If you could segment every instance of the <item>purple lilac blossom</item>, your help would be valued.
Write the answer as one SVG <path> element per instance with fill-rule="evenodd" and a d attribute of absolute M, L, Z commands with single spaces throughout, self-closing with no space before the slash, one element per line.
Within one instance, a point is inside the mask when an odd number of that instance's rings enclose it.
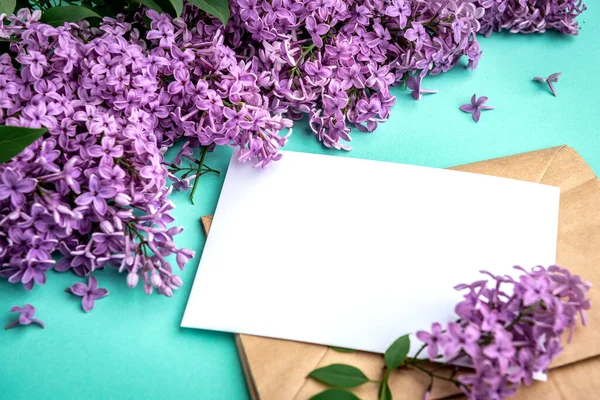
<path fill-rule="evenodd" d="M 69 288 L 65 290 L 71 294 L 82 297 L 81 303 L 82 305 L 82 309 L 87 313 L 93 309 L 95 300 L 101 299 L 109 294 L 108 290 L 103 288 L 98 288 L 98 281 L 93 275 L 89 275 L 87 285 L 80 282 L 74 284 Z"/>
<path fill-rule="evenodd" d="M 5 329 L 7 330 L 12 328 L 18 325 L 29 325 L 33 323 L 38 325 L 42 328 L 46 328 L 44 322 L 34 317 L 36 310 L 31 304 L 26 304 L 25 307 L 13 306 L 10 310 L 10 312 L 16 312 L 20 313 L 19 318 L 16 320 L 6 325 Z"/>
<path fill-rule="evenodd" d="M 455 310 L 459 319 L 443 328 L 438 322 L 432 325 L 431 332 L 419 331 L 416 335 L 427 348 L 429 359 L 433 361 L 442 355 L 451 363 L 472 368 L 458 376 L 457 384 L 469 399 L 502 399 L 512 396 L 522 384 L 530 385 L 536 372 L 547 372 L 553 359 L 562 351 L 561 339 L 566 331 L 572 334 L 578 320 L 586 325 L 586 311 L 592 306 L 587 296 L 591 285 L 567 270 L 557 266 L 544 267 L 538 266 L 529 271 L 519 267 L 515 267 L 523 273 L 517 280 L 506 276 L 500 277 L 481 271 L 491 278 L 490 285 L 486 280 L 456 286 L 456 290 L 465 291 L 464 300 L 457 304 Z"/>
<path fill-rule="evenodd" d="M 184 162 L 198 163 L 193 153 L 225 145 L 236 148 L 238 160 L 261 168 L 282 157 L 278 150 L 285 145 L 293 123 L 307 114 L 312 132 L 326 147 L 349 149 L 351 126 L 368 133 L 388 118 L 395 99 L 389 88 L 417 76 L 435 75 L 450 70 L 465 55 L 470 69 L 476 68 L 482 53 L 475 34 L 501 30 L 533 32 L 555 29 L 568 34 L 577 34 L 576 16 L 586 8 L 578 0 L 519 1 L 473 0 L 442 1 L 420 0 L 230 0 L 231 18 L 227 26 L 186 3 L 180 19 L 141 8 L 132 20 L 105 17 L 97 29 L 85 21 L 54 27 L 39 22 L 41 11 L 20 10 L 13 16 L 1 16 L 0 38 L 10 39 L 9 52 L 0 56 L 0 124 L 47 128 L 49 132 L 0 168 L 0 276 L 31 290 L 34 284 L 44 284 L 46 270 L 72 271 L 81 277 L 108 266 L 119 269 L 133 288 L 142 277 L 144 291 L 171 295 L 182 283 L 172 272 L 171 257 L 181 269 L 194 255 L 192 251 L 177 248 L 173 237 L 182 230 L 170 227 L 174 205 L 168 198 L 171 190 L 188 190 L 207 169 L 185 172 Z M 172 163 L 165 162 L 163 154 L 178 141 L 184 142 Z M 50 256 L 60 253 L 63 257 L 54 263 Z M 12 58 L 21 64 L 15 69 Z"/>
<path fill-rule="evenodd" d="M 483 105 L 489 100 L 486 96 L 482 96 L 478 98 L 475 93 L 471 98 L 471 102 L 468 104 L 464 104 L 459 107 L 460 110 L 466 113 L 470 113 L 472 115 L 472 119 L 476 122 L 480 122 L 479 121 L 481 115 L 481 111 L 486 110 L 492 110 L 493 107 Z"/>
<path fill-rule="evenodd" d="M 558 96 L 557 95 L 553 85 L 553 82 L 558 82 L 559 77 L 563 74 L 561 72 L 557 72 L 552 74 L 545 78 L 534 76 L 533 81 L 546 83 L 549 87 L 554 97 Z"/>

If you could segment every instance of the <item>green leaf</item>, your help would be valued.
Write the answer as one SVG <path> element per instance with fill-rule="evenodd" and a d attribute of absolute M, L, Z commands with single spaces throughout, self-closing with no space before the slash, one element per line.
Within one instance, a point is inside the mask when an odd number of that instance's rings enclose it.
<path fill-rule="evenodd" d="M 0 163 L 7 162 L 17 155 L 33 142 L 44 134 L 47 130 L 46 128 L 34 129 L 20 127 L 8 126 L 0 126 Z"/>
<path fill-rule="evenodd" d="M 329 346 L 330 349 L 340 352 L 347 353 L 352 353 L 356 351 L 357 350 L 345 348 L 339 347 Z"/>
<path fill-rule="evenodd" d="M 388 384 L 385 380 L 381 385 L 379 391 L 379 400 L 392 400 L 392 394 Z"/>
<path fill-rule="evenodd" d="M 344 390 L 338 389 L 329 389 L 316 395 L 310 398 L 310 400 L 361 400 L 357 396 L 350 392 Z"/>
<path fill-rule="evenodd" d="M 147 7 L 160 13 L 164 12 L 163 11 L 161 7 L 153 0 L 141 0 L 141 4 L 145 5 Z"/>
<path fill-rule="evenodd" d="M 0 0 L 0 14 L 4 13 L 8 16 L 12 15 L 15 9 L 16 5 L 16 0 Z"/>
<path fill-rule="evenodd" d="M 60 26 L 67 22 L 76 22 L 88 18 L 101 18 L 101 16 L 92 10 L 81 6 L 70 5 L 68 6 L 61 6 L 53 7 L 47 10 L 42 14 L 41 21 L 52 26 Z"/>
<path fill-rule="evenodd" d="M 228 2 L 228 0 L 189 0 L 189 2 L 207 13 L 219 19 L 225 27 L 230 16 L 230 12 Z"/>
<path fill-rule="evenodd" d="M 168 13 L 174 18 L 180 17 L 183 9 L 183 0 L 142 0 L 142 3 L 146 5 L 151 8 L 150 3 L 154 3 L 160 7 L 163 11 Z"/>
<path fill-rule="evenodd" d="M 394 369 L 399 367 L 405 360 L 409 351 L 410 347 L 410 342 L 409 335 L 404 335 L 397 339 L 386 351 L 384 356 L 385 362 L 388 369 Z"/>
<path fill-rule="evenodd" d="M 350 388 L 359 386 L 369 381 L 365 374 L 357 368 L 346 364 L 333 364 L 328 366 L 314 370 L 308 376 L 330 386 L 345 388 Z"/>

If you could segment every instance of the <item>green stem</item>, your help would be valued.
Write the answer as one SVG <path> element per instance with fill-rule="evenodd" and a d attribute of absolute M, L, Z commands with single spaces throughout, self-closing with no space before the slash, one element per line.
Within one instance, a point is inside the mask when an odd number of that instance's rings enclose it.
<path fill-rule="evenodd" d="M 388 383 L 392 370 L 390 369 L 386 369 L 383 379 L 381 383 L 380 389 L 379 400 L 386 400 L 385 395 L 385 388 Z"/>
<path fill-rule="evenodd" d="M 453 383 L 458 386 L 462 386 L 461 382 L 457 380 L 439 375 L 432 372 L 427 369 L 415 364 L 416 365 L 411 365 L 412 367 L 422 371 L 429 375 L 430 377 L 435 378 Z"/>
<path fill-rule="evenodd" d="M 543 304 L 543 301 L 538 301 L 524 310 L 520 311 L 516 318 L 508 325 L 507 325 L 505 329 L 507 330 L 511 328 L 516 324 L 524 317 L 528 315 L 531 311 L 535 310 L 539 305 Z"/>
<path fill-rule="evenodd" d="M 134 234 L 138 237 L 143 254 L 147 257 L 146 242 L 145 238 L 133 225 L 130 221 L 125 222 L 125 223 L 129 231 L 129 232 Z"/>
<path fill-rule="evenodd" d="M 417 352 L 413 358 L 407 360 L 405 363 L 407 365 L 415 364 L 419 362 L 425 361 L 428 359 L 419 360 L 418 357 L 421 353 L 427 346 L 427 345 L 425 342 Z"/>
<path fill-rule="evenodd" d="M 195 192 L 197 188 L 198 182 L 201 175 L 201 171 L 207 151 L 207 147 L 203 147 L 201 151 L 201 155 L 199 164 L 197 168 L 197 175 L 194 181 L 193 187 L 189 197 L 192 204 L 195 205 L 193 199 Z"/>

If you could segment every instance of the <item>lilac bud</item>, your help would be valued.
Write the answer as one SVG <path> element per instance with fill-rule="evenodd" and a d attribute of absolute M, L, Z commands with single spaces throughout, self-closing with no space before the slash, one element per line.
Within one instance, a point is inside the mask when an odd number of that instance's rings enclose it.
<path fill-rule="evenodd" d="M 109 234 L 114 233 L 114 228 L 112 224 L 107 220 L 105 220 L 100 223 L 100 228 L 104 233 Z"/>
<path fill-rule="evenodd" d="M 170 283 L 177 288 L 181 287 L 183 283 L 182 279 L 177 275 L 171 275 L 170 279 Z"/>
<path fill-rule="evenodd" d="M 145 283 L 143 288 L 145 293 L 148 295 L 152 294 L 153 290 L 152 286 L 148 283 Z"/>
<path fill-rule="evenodd" d="M 121 192 L 122 193 L 118 193 L 115 197 L 114 200 L 117 205 L 123 206 L 127 206 L 131 204 L 131 197 L 126 194 Z"/>
<path fill-rule="evenodd" d="M 156 273 L 151 275 L 151 284 L 158 288 L 162 286 L 163 282 L 159 274 Z"/>
<path fill-rule="evenodd" d="M 133 272 L 130 272 L 127 276 L 126 281 L 127 279 L 127 284 L 130 288 L 134 288 L 138 284 L 139 278 L 138 274 Z"/>
<path fill-rule="evenodd" d="M 123 223 L 121 219 L 116 216 L 114 216 L 113 219 L 113 225 L 116 229 L 120 231 L 123 230 Z"/>
<path fill-rule="evenodd" d="M 183 231 L 183 227 L 175 226 L 177 227 L 172 227 L 167 231 L 167 235 L 171 236 L 171 237 L 176 235 L 182 232 Z"/>
<path fill-rule="evenodd" d="M 173 293 L 172 289 L 168 286 L 166 285 L 164 285 L 160 287 L 158 289 L 160 293 L 168 297 L 172 297 Z"/>

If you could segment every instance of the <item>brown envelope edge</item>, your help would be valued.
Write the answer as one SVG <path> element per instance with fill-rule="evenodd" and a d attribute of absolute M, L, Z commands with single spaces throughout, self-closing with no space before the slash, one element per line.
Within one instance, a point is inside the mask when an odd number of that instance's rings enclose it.
<path fill-rule="evenodd" d="M 600 249 L 595 249 L 592 243 L 600 243 L 600 211 L 593 208 L 600 203 L 600 182 L 591 169 L 573 148 L 565 146 L 551 148 L 454 167 L 450 169 L 542 183 L 561 187 L 561 200 L 557 262 L 595 284 L 590 295 L 593 299 L 600 283 L 600 271 L 596 267 L 600 259 Z M 307 399 L 326 387 L 314 381 L 306 379 L 306 375 L 315 368 L 337 362 L 348 363 L 359 366 L 371 379 L 377 379 L 381 374 L 382 361 L 379 355 L 361 352 L 351 353 L 339 353 L 324 346 L 246 335 L 235 335 L 238 351 L 252 400 Z M 536 382 L 531 386 L 520 390 L 514 399 L 527 399 L 537 395 L 549 400 L 583 399 L 593 398 L 600 390 L 600 375 L 592 373 L 600 367 L 600 336 L 600 309 L 591 308 L 589 327 L 576 329 L 573 341 L 555 362 L 547 384 Z M 422 398 L 428 380 L 416 371 L 403 371 L 394 375 L 390 385 L 395 399 Z M 431 399 L 438 399 L 458 393 L 455 387 L 436 383 Z M 376 398 L 377 388 L 375 384 L 366 384 L 353 391 L 363 399 Z M 205 233 L 209 231 L 213 216 L 201 217 Z"/>

